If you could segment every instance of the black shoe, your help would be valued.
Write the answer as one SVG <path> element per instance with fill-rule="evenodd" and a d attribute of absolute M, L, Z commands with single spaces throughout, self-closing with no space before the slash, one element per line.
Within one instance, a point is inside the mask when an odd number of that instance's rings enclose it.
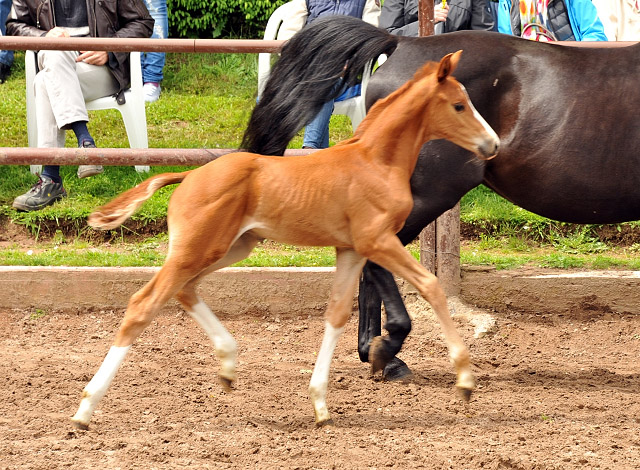
<path fill-rule="evenodd" d="M 61 183 L 56 183 L 49 177 L 42 175 L 37 183 L 28 191 L 24 194 L 14 199 L 13 207 L 22 211 L 32 211 L 39 210 L 49 205 L 62 198 L 68 196 Z"/>
<path fill-rule="evenodd" d="M 84 178 L 100 174 L 104 171 L 102 165 L 81 165 L 78 167 L 77 174 L 78 178 Z M 83 140 L 81 145 L 78 147 L 83 148 L 97 148 L 94 142 L 90 140 Z"/>
<path fill-rule="evenodd" d="M 4 64 L 0 64 L 0 84 L 4 83 L 8 77 L 10 73 L 11 67 Z"/>

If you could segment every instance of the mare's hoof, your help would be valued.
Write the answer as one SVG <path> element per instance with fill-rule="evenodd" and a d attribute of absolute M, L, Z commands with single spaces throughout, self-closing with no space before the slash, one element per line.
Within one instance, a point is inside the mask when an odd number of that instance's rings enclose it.
<path fill-rule="evenodd" d="M 368 358 L 371 365 L 371 374 L 374 375 L 379 371 L 383 370 L 389 362 L 390 359 L 386 353 L 383 337 L 377 336 L 372 341 L 370 345 Z"/>
<path fill-rule="evenodd" d="M 334 422 L 333 419 L 330 418 L 324 421 L 316 422 L 316 427 L 334 426 Z"/>
<path fill-rule="evenodd" d="M 74 428 L 81 430 L 86 431 L 89 429 L 89 425 L 72 419 L 72 423 Z"/>
<path fill-rule="evenodd" d="M 472 389 L 464 388 L 458 388 L 462 397 L 465 402 L 469 402 L 471 398 L 472 393 Z"/>
<path fill-rule="evenodd" d="M 388 362 L 384 368 L 383 373 L 383 379 L 389 381 L 408 381 L 413 378 L 413 374 L 407 365 L 403 361 L 396 357 L 394 357 Z"/>
<path fill-rule="evenodd" d="M 226 392 L 230 392 L 234 390 L 233 389 L 232 387 L 233 381 L 232 380 L 225 377 L 219 376 L 219 381 L 223 388 Z"/>

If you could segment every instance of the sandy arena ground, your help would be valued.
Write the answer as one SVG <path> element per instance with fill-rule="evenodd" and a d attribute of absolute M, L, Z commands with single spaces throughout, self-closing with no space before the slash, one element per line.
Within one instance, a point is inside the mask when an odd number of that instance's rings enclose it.
<path fill-rule="evenodd" d="M 414 328 L 401 354 L 416 374 L 411 383 L 389 383 L 370 377 L 367 365 L 360 362 L 356 353 L 357 317 L 351 319 L 335 353 L 327 401 L 336 425 L 316 429 L 307 389 L 323 329 L 322 317 L 304 311 L 281 317 L 270 314 L 221 318 L 239 343 L 238 381 L 234 393 L 224 393 L 217 382 L 218 363 L 203 332 L 177 307 L 166 308 L 135 344 L 87 431 L 74 430 L 69 420 L 79 402 L 80 393 L 106 355 L 124 310 L 70 310 L 0 309 L 0 469 L 51 469 L 70 468 L 111 469 L 269 469 L 273 468 L 322 469 L 424 468 L 429 469 L 640 469 L 640 315 L 615 312 L 605 306 L 574 309 L 560 315 L 518 312 L 492 313 L 495 324 L 489 332 L 479 336 L 459 303 L 454 318 L 470 349 L 479 386 L 469 405 L 462 402 L 454 389 L 454 375 L 439 328 L 427 308 L 414 308 Z"/>

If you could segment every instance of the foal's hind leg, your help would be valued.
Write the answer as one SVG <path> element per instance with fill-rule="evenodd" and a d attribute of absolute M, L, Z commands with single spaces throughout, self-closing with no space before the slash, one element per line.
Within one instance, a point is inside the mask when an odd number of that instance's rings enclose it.
<path fill-rule="evenodd" d="M 244 259 L 249 255 L 259 240 L 249 234 L 245 234 L 237 240 L 226 255 L 219 261 L 209 268 L 201 275 L 188 282 L 176 296 L 177 300 L 181 303 L 189 315 L 202 327 L 213 343 L 215 353 L 221 364 L 219 375 L 220 381 L 224 388 L 229 391 L 233 382 L 236 378 L 236 366 L 237 348 L 236 341 L 222 324 L 216 316 L 195 292 L 195 287 L 199 279 L 209 272 L 222 268 Z"/>
<path fill-rule="evenodd" d="M 170 262 L 166 262 L 160 271 L 140 290 L 131 297 L 124 317 L 114 342 L 98 371 L 83 391 L 80 405 L 72 420 L 75 426 L 81 429 L 87 429 L 92 415 L 98 403 L 106 393 L 117 372 L 132 344 L 153 319 L 161 307 L 190 279 L 198 273 L 176 267 Z"/>
<path fill-rule="evenodd" d="M 331 361 L 338 340 L 350 315 L 355 291 L 360 273 L 365 261 L 363 257 L 350 249 L 337 249 L 336 272 L 329 303 L 325 315 L 325 332 L 309 386 L 309 393 L 314 408 L 316 425 L 320 426 L 332 422 L 326 404 L 326 394 Z"/>
<path fill-rule="evenodd" d="M 408 281 L 418 290 L 422 297 L 430 303 L 437 316 L 442 328 L 449 351 L 450 357 L 457 372 L 457 380 L 456 385 L 462 393 L 465 400 L 469 399 L 472 391 L 475 387 L 475 382 L 470 367 L 470 358 L 468 350 L 457 331 L 449 313 L 446 299 L 443 289 L 435 276 L 427 270 L 409 254 L 395 234 L 379 237 L 375 244 L 375 251 L 367 253 L 369 259 Z M 370 352 L 374 357 L 371 362 L 375 362 L 376 351 L 376 344 L 373 343 Z"/>

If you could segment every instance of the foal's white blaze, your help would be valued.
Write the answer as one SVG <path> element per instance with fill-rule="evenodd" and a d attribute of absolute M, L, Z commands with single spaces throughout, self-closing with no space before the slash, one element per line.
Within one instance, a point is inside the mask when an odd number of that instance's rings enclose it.
<path fill-rule="evenodd" d="M 87 427 L 90 421 L 92 415 L 98 403 L 106 393 L 118 370 L 131 346 L 122 347 L 112 346 L 96 374 L 83 390 L 81 403 L 75 415 L 73 416 L 72 421 L 82 427 Z"/>
<path fill-rule="evenodd" d="M 497 134 L 493 129 L 478 112 L 472 102 L 467 92 L 465 87 L 461 84 L 459 84 L 468 101 L 468 104 L 473 112 L 474 117 L 480 122 L 487 133 L 494 142 L 494 144 L 498 144 L 500 140 Z M 482 141 L 476 145 L 480 148 L 484 147 L 484 139 L 478 139 Z"/>
<path fill-rule="evenodd" d="M 236 367 L 237 345 L 235 340 L 215 315 L 203 301 L 199 299 L 199 302 L 193 306 L 192 310 L 187 311 L 197 323 L 202 327 L 213 343 L 215 352 L 221 364 L 219 375 L 231 381 L 235 381 L 236 377 Z"/>
<path fill-rule="evenodd" d="M 329 323 L 325 321 L 325 331 L 322 343 L 310 382 L 309 389 L 310 398 L 314 407 L 315 415 L 317 424 L 321 424 L 329 420 L 330 416 L 326 404 L 326 394 L 328 382 L 330 366 L 333 354 L 339 338 L 344 331 L 344 327 L 339 328 L 335 328 Z"/>

